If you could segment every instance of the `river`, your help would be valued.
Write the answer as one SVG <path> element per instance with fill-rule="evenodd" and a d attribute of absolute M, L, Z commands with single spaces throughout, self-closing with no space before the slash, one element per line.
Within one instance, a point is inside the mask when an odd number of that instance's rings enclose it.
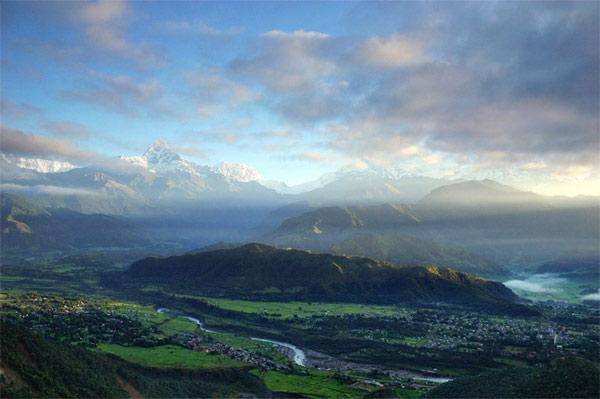
<path fill-rule="evenodd" d="M 306 355 L 304 351 L 294 345 L 287 343 L 272 340 L 263 338 L 254 337 L 250 337 L 250 339 L 257 341 L 272 343 L 272 344 L 290 349 L 293 351 L 293 360 L 295 364 L 305 367 L 306 365 Z M 180 316 L 195 323 L 201 331 L 208 333 L 216 333 L 216 331 L 205 328 L 203 323 L 199 319 L 189 316 Z"/>
<path fill-rule="evenodd" d="M 314 351 L 309 351 L 312 359 L 308 360 L 306 352 L 298 347 L 292 344 L 259 337 L 249 337 L 255 341 L 266 342 L 271 344 L 289 349 L 294 353 L 292 359 L 295 364 L 305 367 L 312 367 L 330 369 L 344 369 L 361 370 L 365 372 L 376 370 L 382 371 L 379 366 L 366 364 L 360 364 L 342 360 Z M 451 379 L 440 377 L 431 377 L 406 370 L 382 370 L 392 375 L 414 378 L 416 380 L 429 381 L 437 383 L 442 383 L 451 381 Z M 205 328 L 203 323 L 199 319 L 189 316 L 180 316 L 196 324 L 201 331 L 208 333 L 219 333 L 216 331 Z M 163 312 L 168 312 L 169 310 L 161 307 L 158 311 Z"/>

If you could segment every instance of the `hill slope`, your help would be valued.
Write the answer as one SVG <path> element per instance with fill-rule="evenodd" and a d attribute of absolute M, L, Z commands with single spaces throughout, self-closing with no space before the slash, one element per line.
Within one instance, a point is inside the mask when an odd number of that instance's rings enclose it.
<path fill-rule="evenodd" d="M 387 261 L 399 265 L 413 265 L 434 264 L 481 276 L 497 278 L 508 276 L 508 271 L 495 263 L 452 244 L 442 245 L 427 239 L 418 239 L 408 234 L 402 234 L 406 231 L 415 232 L 426 226 L 416 213 L 414 207 L 403 205 L 383 204 L 374 206 L 329 207 L 316 209 L 285 220 L 278 228 L 264 237 L 265 241 L 278 245 L 304 249 L 325 251 L 345 255 L 364 256 Z"/>
<path fill-rule="evenodd" d="M 494 277 L 498 278 L 507 276 L 509 272 L 499 265 L 482 257 L 461 248 L 438 244 L 434 242 L 420 239 L 394 232 L 387 232 L 383 233 L 364 233 L 355 235 L 331 245 L 331 252 L 338 254 L 365 256 L 390 262 L 399 265 L 419 265 L 434 264 L 455 269 L 462 272 L 487 277 Z"/>
<path fill-rule="evenodd" d="M 477 376 L 461 378 L 441 385 L 428 393 L 426 398 L 515 398 L 598 398 L 600 394 L 600 374 L 596 366 L 587 360 L 570 357 L 555 360 L 552 364 L 537 368 L 512 368 L 487 372 Z"/>
<path fill-rule="evenodd" d="M 2 232 L 2 250 L 47 250 L 92 247 L 133 246 L 146 244 L 148 242 L 139 231 L 124 220 L 114 217 L 100 214 L 88 215 L 64 209 L 56 209 L 42 208 L 34 205 L 20 197 L 8 194 L 0 195 L 2 217 L 0 221 L 0 225 Z"/>
<path fill-rule="evenodd" d="M 399 233 L 453 247 L 462 247 L 496 263 L 526 266 L 556 258 L 568 251 L 588 251 L 597 250 L 600 228 L 600 203 L 591 201 L 577 205 L 570 202 L 556 205 L 550 198 L 522 191 L 490 181 L 470 181 L 437 188 L 417 204 L 411 205 L 388 204 L 364 206 L 330 207 L 315 209 L 285 220 L 262 240 L 280 245 L 324 250 L 353 234 L 366 233 L 386 234 L 390 232 Z"/>
<path fill-rule="evenodd" d="M 432 267 L 398 267 L 388 263 L 365 258 L 312 253 L 298 250 L 285 250 L 262 244 L 252 243 L 237 248 L 215 250 L 165 258 L 147 258 L 133 263 L 123 276 L 124 280 L 137 284 L 151 284 L 198 293 L 240 296 L 247 297 L 383 303 L 410 302 L 442 302 L 463 304 L 475 307 L 499 308 L 505 306 L 510 309 L 518 299 L 514 293 L 499 283 L 489 281 L 449 269 Z"/>
<path fill-rule="evenodd" d="M 271 397 L 271 393 L 260 380 L 244 369 L 190 370 L 147 368 L 129 363 L 115 357 L 102 354 L 64 343 L 47 340 L 28 330 L 0 318 L 0 341 L 2 349 L 0 363 L 0 397 L 7 398 L 55 397 L 60 398 L 111 398 L 144 397 Z"/>

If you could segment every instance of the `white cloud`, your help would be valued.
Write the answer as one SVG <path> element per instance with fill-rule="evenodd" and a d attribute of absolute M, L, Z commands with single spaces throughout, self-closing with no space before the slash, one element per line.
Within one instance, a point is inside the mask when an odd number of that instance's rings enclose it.
<path fill-rule="evenodd" d="M 582 300 L 593 301 L 600 301 L 600 291 L 599 289 L 597 293 L 593 293 L 582 296 Z"/>
<path fill-rule="evenodd" d="M 144 66 L 157 66 L 163 63 L 162 57 L 146 45 L 132 43 L 127 37 L 127 28 L 129 21 L 129 17 L 133 14 L 124 0 L 99 0 L 94 2 L 87 2 L 82 5 L 80 11 L 81 22 L 84 28 L 87 37 L 93 44 L 102 49 L 113 53 L 125 58 L 132 59 Z"/>
<path fill-rule="evenodd" d="M 530 292 L 535 293 L 549 293 L 556 292 L 556 290 L 551 288 L 545 287 L 543 284 L 529 281 L 521 280 L 511 280 L 504 283 L 504 285 L 511 289 L 521 290 Z"/>
<path fill-rule="evenodd" d="M 398 34 L 387 37 L 376 37 L 369 39 L 359 46 L 357 54 L 359 61 L 376 66 L 387 68 L 393 68 L 407 66 L 415 66 L 430 61 L 425 53 L 424 43 L 421 40 L 403 35 Z"/>

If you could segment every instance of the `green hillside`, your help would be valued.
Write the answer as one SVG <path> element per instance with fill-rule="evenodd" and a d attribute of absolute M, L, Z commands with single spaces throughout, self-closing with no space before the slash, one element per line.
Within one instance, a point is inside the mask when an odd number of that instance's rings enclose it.
<path fill-rule="evenodd" d="M 432 266 L 426 267 L 398 267 L 388 263 L 367 258 L 312 253 L 295 249 L 285 250 L 262 244 L 253 243 L 232 249 L 224 249 L 164 258 L 148 258 L 135 262 L 123 275 L 123 281 L 140 285 L 158 285 L 177 290 L 215 295 L 228 295 L 259 298 L 384 303 L 409 302 L 436 302 L 459 303 L 474 307 L 503 308 L 528 312 L 527 308 L 513 304 L 519 298 L 503 285 L 449 269 Z"/>
<path fill-rule="evenodd" d="M 271 393 L 258 378 L 244 368 L 210 369 L 198 369 L 192 370 L 145 367 L 129 363 L 114 357 L 67 344 L 47 340 L 25 329 L 5 320 L 0 320 L 1 340 L 1 355 L 0 398 L 23 398 L 40 397 L 63 398 L 113 398 L 142 397 L 154 398 L 177 397 L 271 397 Z"/>

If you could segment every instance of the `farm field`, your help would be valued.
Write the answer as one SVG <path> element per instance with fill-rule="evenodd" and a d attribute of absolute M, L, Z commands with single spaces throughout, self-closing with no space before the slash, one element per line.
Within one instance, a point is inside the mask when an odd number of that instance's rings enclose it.
<path fill-rule="evenodd" d="M 130 347 L 113 344 L 99 344 L 97 350 L 115 355 L 131 362 L 146 366 L 164 368 L 185 368 L 189 369 L 202 368 L 219 368 L 242 367 L 243 363 L 237 361 L 224 356 L 211 354 L 189 350 L 178 346 L 170 345 L 166 345 L 147 348 L 139 347 Z"/>

